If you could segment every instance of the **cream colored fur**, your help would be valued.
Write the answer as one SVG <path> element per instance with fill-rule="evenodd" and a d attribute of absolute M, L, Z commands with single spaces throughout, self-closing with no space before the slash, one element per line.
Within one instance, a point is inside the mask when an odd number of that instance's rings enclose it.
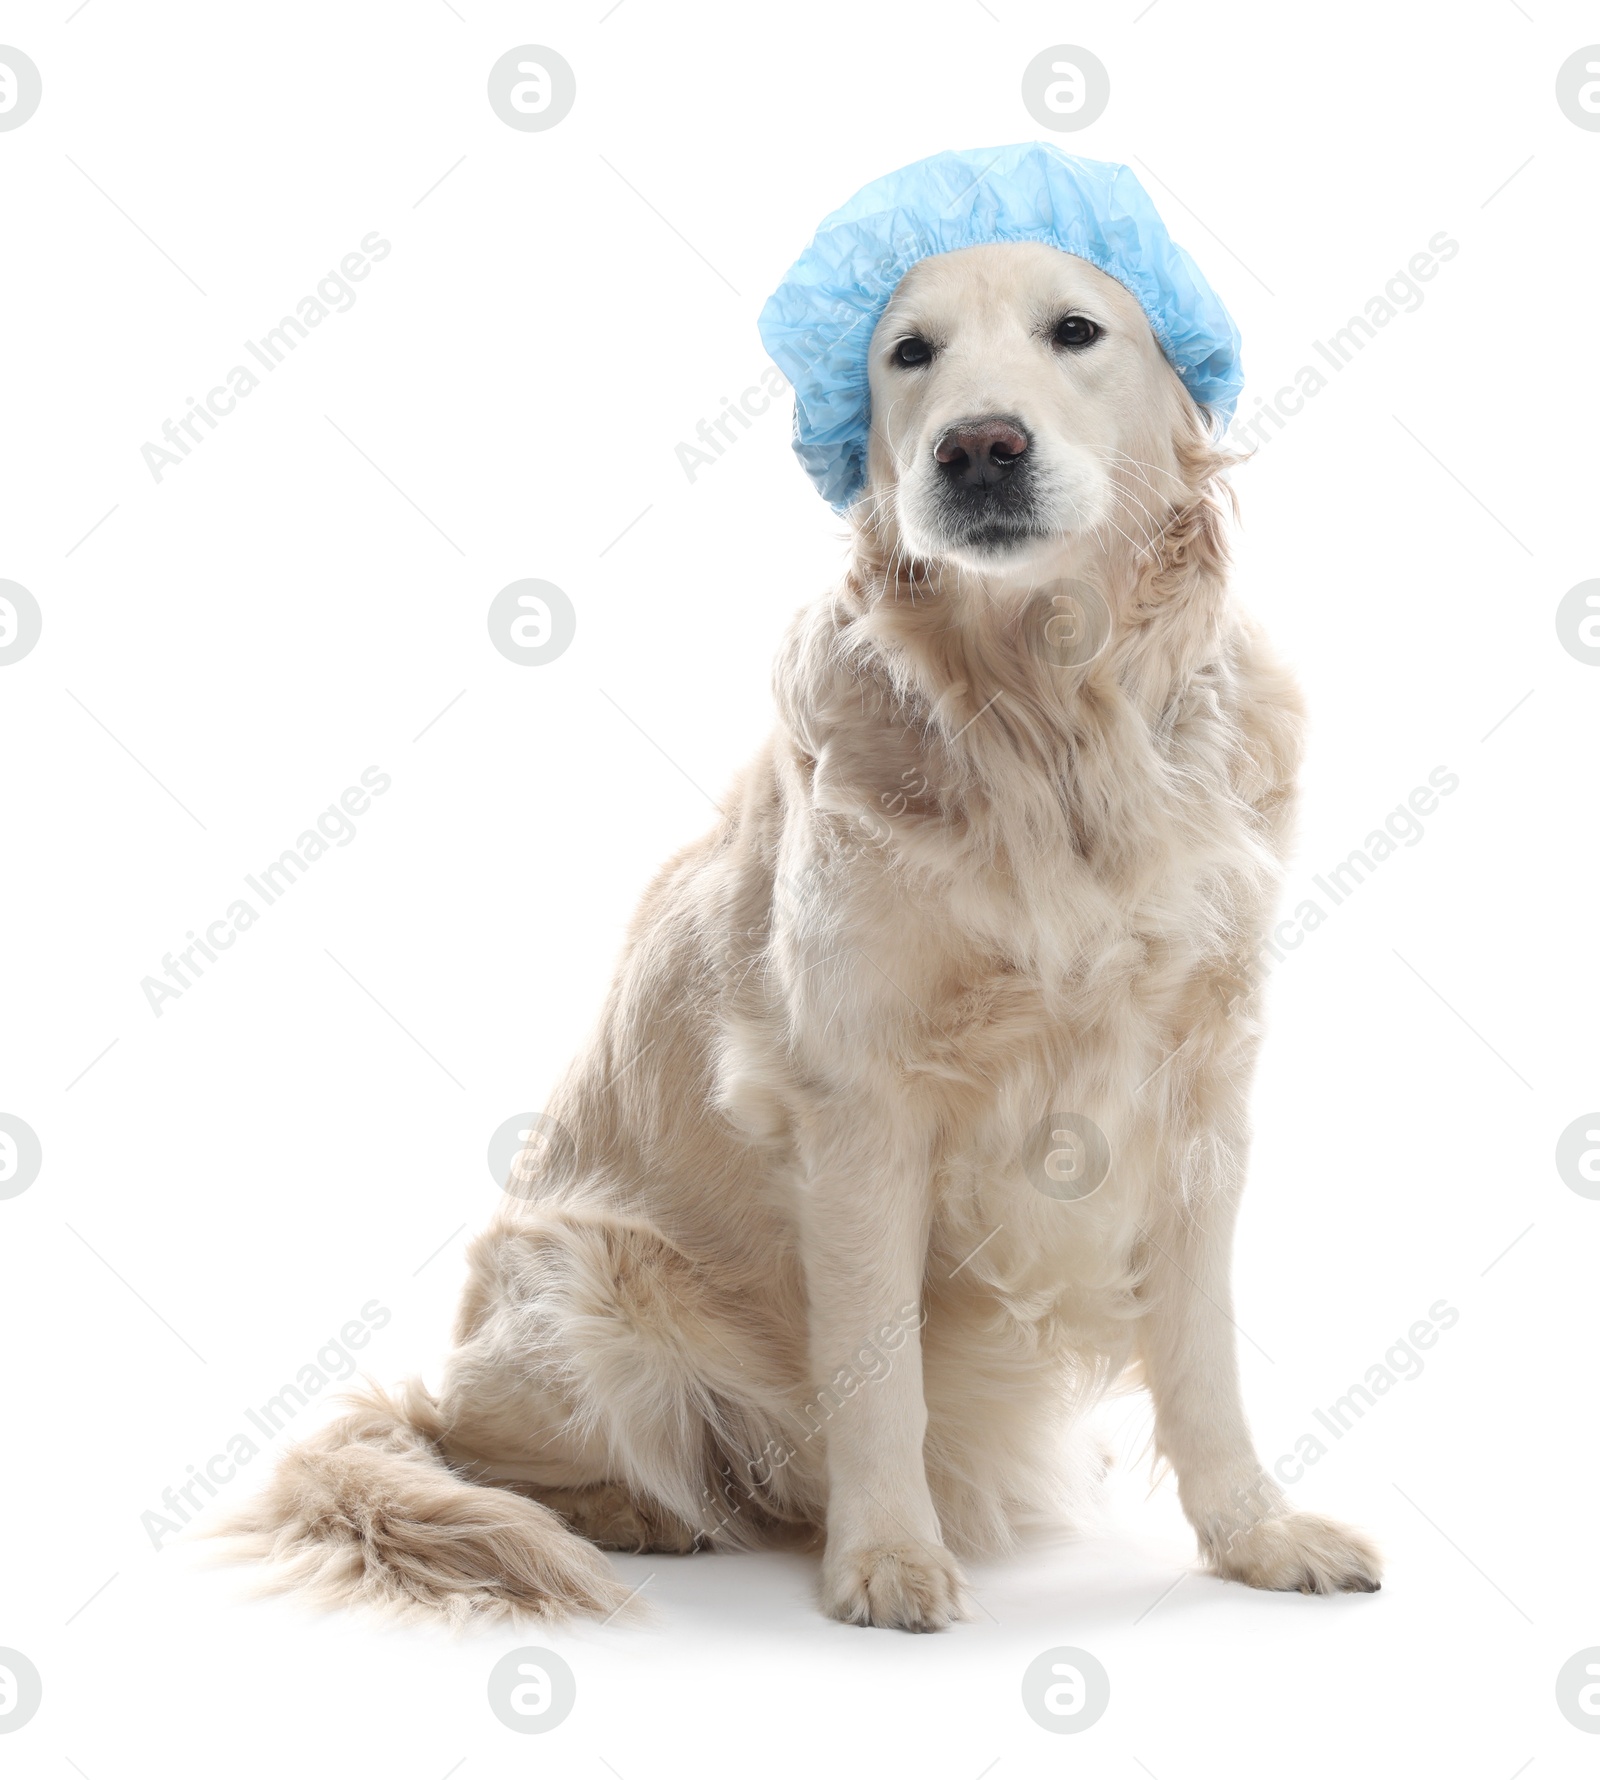
<path fill-rule="evenodd" d="M 869 487 L 852 514 L 853 558 L 839 590 L 799 614 L 776 665 L 777 730 L 731 790 L 716 828 L 670 863 L 646 895 L 595 1034 L 564 1079 L 493 1223 L 470 1247 L 470 1280 L 439 1397 L 375 1393 L 289 1459 L 242 1529 L 322 1595 L 447 1613 L 613 1611 L 626 1595 L 592 1544 L 677 1550 L 823 1538 L 821 1601 L 831 1615 L 876 1625 L 934 1629 L 964 1610 L 958 1555 L 997 1551 L 1083 1494 L 1102 1464 L 1074 1428 L 1110 1384 L 1142 1378 L 1154 1399 L 1156 1439 L 1213 1570 L 1263 1588 L 1376 1588 L 1378 1558 L 1360 1535 L 1290 1507 L 1259 1465 L 1239 1402 L 1228 1259 L 1248 1146 L 1246 1097 L 1260 1030 L 1254 972 L 1286 845 L 1302 727 L 1297 691 L 1227 593 L 1219 455 L 1130 294 L 1081 260 L 1023 243 L 931 258 L 909 272 L 873 337 Z M 1033 438 L 1039 536 L 999 555 L 965 546 L 941 505 L 934 445 L 952 421 L 994 413 L 1019 417 Z M 1060 1200 L 1034 1185 L 1041 1120 L 1090 1118 L 1111 1144 L 1111 1172 L 1089 1197 Z M 1106 645 L 1085 665 L 1063 666 L 1049 622 L 1088 603 L 1109 616 Z M 1049 332 L 1069 310 L 1103 326 L 1092 352 L 1062 353 Z M 909 332 L 934 344 L 932 363 L 907 371 L 891 350 Z"/>

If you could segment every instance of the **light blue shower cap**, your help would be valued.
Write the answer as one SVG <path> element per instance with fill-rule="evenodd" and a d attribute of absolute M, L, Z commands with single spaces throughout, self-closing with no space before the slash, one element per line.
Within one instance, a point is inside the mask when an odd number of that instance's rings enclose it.
<path fill-rule="evenodd" d="M 994 149 L 943 152 L 877 179 L 828 216 L 760 313 L 762 343 L 795 388 L 794 451 L 820 493 L 841 513 L 864 487 L 869 426 L 868 349 L 873 329 L 908 268 L 927 257 L 990 242 L 1044 242 L 1089 262 L 1125 286 L 1140 301 L 1160 346 L 1192 397 L 1225 427 L 1242 386 L 1239 330 L 1188 254 L 1171 240 L 1148 195 L 1128 167 L 1068 155 L 1046 143 L 1027 143 Z"/>

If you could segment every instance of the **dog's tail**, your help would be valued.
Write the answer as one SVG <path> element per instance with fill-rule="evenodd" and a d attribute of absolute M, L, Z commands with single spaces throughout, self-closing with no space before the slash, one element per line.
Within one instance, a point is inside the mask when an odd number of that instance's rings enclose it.
<path fill-rule="evenodd" d="M 407 1617 L 444 1618 L 453 1622 L 618 1612 L 630 1595 L 597 1549 L 574 1533 L 551 1509 L 527 1497 L 470 1481 L 448 1466 L 437 1443 L 443 1428 L 438 1408 L 416 1380 L 391 1394 L 371 1384 L 347 1397 L 348 1413 L 284 1455 L 268 1489 L 217 1531 L 235 1542 L 235 1554 L 270 1561 L 269 1591 L 297 1590 L 328 1605 L 368 1604 Z"/>

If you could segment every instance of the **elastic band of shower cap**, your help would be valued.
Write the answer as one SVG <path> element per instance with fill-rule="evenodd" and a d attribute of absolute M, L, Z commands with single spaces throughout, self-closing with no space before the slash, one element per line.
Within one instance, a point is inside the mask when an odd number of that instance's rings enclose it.
<path fill-rule="evenodd" d="M 793 449 L 815 486 L 836 511 L 844 513 L 864 487 L 870 416 L 867 357 L 871 336 L 895 288 L 912 265 L 933 255 L 999 242 L 1043 242 L 1087 261 L 1120 283 L 1138 300 L 1167 359 L 1196 403 L 1222 428 L 1231 419 L 1242 384 L 1239 330 L 1189 255 L 1171 239 L 1149 197 L 1129 167 L 1067 155 L 1048 143 L 1026 143 L 1000 148 L 942 152 L 873 181 L 828 217 L 764 306 L 758 324 L 765 348 L 795 389 Z"/>

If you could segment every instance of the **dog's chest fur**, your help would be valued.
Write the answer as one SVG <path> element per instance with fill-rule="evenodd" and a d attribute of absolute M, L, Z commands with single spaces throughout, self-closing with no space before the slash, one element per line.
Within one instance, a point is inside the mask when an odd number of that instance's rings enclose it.
<path fill-rule="evenodd" d="M 972 993 L 989 977 L 1034 990 L 1058 1021 L 1088 1011 L 1116 986 L 1126 995 L 1176 986 L 1235 957 L 1274 889 L 1278 863 L 1269 824 L 1244 795 L 1250 749 L 1240 716 L 1245 690 L 1225 643 L 1192 665 L 1128 643 L 1089 671 L 1059 669 L 997 648 L 989 660 L 968 659 L 963 677 L 911 674 L 904 663 L 869 658 L 849 697 L 835 696 L 811 772 L 811 799 L 845 871 L 886 879 L 900 921 L 937 927 L 940 950 L 957 964 L 954 993 Z"/>
<path fill-rule="evenodd" d="M 1088 670 L 1052 668 L 1002 630 L 955 650 L 866 648 L 810 682 L 820 695 L 794 732 L 823 896 L 896 991 L 902 1067 L 938 1086 L 948 1140 L 936 1172 L 934 1244 L 957 1260 L 988 1237 L 968 1273 L 1027 1320 L 1070 1301 L 1090 1324 L 1117 1317 L 1130 1286 L 1129 1260 L 1161 1174 L 1159 1150 L 1184 1140 L 1170 1127 L 1168 1096 L 1141 1086 L 1172 1050 L 1202 1032 L 1208 1043 L 1236 1043 L 1254 1024 L 1228 1007 L 1225 989 L 1245 973 L 1276 888 L 1282 839 L 1281 762 L 1269 760 L 1277 687 L 1258 678 L 1249 636 L 1217 621 L 1200 630 L 1122 636 Z M 1054 1113 L 1084 1114 L 1103 1130 L 1119 1159 L 1106 1191 L 1070 1210 L 1040 1191 L 1032 1151 Z M 837 945 L 819 931 L 815 957 Z"/>

